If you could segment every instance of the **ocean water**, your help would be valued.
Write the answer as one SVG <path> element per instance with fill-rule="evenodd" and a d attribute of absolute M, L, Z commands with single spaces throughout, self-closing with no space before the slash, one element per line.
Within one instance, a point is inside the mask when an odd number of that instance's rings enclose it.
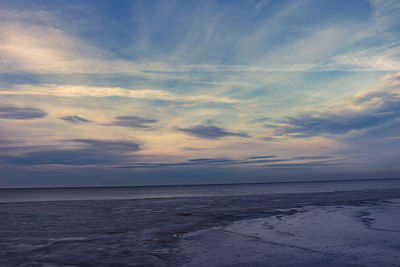
<path fill-rule="evenodd" d="M 278 237 L 272 243 L 268 243 L 270 225 L 263 223 L 259 225 L 267 231 L 262 238 L 249 235 L 246 220 L 255 229 L 254 220 L 265 218 L 276 219 L 279 225 L 286 221 L 291 225 L 298 220 L 296 214 L 310 214 L 303 221 L 304 225 L 313 220 L 312 207 L 319 207 L 323 210 L 330 207 L 341 210 L 337 216 L 348 215 L 347 209 L 351 211 L 352 227 L 361 228 L 359 238 L 372 237 L 366 241 L 355 239 L 353 243 L 344 243 L 347 247 L 360 246 L 361 252 L 357 255 L 341 256 L 350 249 L 337 247 L 322 258 L 320 252 L 314 252 L 316 262 L 307 266 L 321 266 L 321 258 L 325 266 L 338 264 L 363 258 L 364 252 L 372 257 L 379 252 L 382 258 L 386 256 L 385 251 L 395 251 L 400 229 L 378 225 L 374 226 L 373 221 L 383 217 L 371 212 L 373 206 L 378 211 L 382 210 L 377 202 L 400 198 L 400 179 L 256 184 L 146 187 L 62 188 L 40 189 L 0 189 L 0 266 L 225 266 L 265 266 L 265 257 L 261 247 L 266 246 L 267 251 L 280 251 L 281 258 L 276 259 L 284 266 L 287 252 L 302 259 L 310 258 L 307 247 L 318 237 L 308 233 L 306 247 L 292 240 L 305 240 L 305 236 L 292 236 L 280 231 L 282 238 Z M 385 213 L 385 218 L 394 218 L 400 207 L 396 204 Z M 233 253 L 245 251 L 239 265 L 234 265 Z M 242 221 L 243 227 L 236 233 L 230 233 L 231 225 Z M 387 266 L 384 261 L 371 264 L 367 260 L 361 266 Z M 208 244 L 213 244 L 225 258 L 215 255 Z M 386 236 L 376 240 L 380 234 L 390 234 L 393 240 L 387 244 Z M 337 228 L 344 221 L 340 218 L 331 224 Z M 364 250 L 367 244 L 375 244 L 380 251 L 374 247 Z M 246 243 L 224 244 L 244 239 Z M 396 262 L 395 258 L 386 257 L 387 263 Z M 360 207 L 353 211 L 345 207 Z M 329 216 L 337 215 L 328 209 Z M 236 250 L 228 249 L 235 244 Z M 227 265 L 221 260 L 230 260 Z M 327 216 L 320 214 L 319 220 Z M 326 248 L 331 246 L 329 239 Z M 259 262 L 253 262 L 259 256 Z M 296 266 L 303 266 L 298 264 L 290 262 Z"/>
<path fill-rule="evenodd" d="M 369 179 L 367 180 L 349 180 L 327 181 L 293 182 L 271 183 L 243 184 L 198 185 L 154 186 L 103 187 L 87 187 L 65 188 L 34 188 L 12 189 L 0 189 L 0 203 L 15 202 L 58 201 L 73 200 L 95 200 L 118 199 L 137 199 L 160 198 L 189 197 L 224 196 L 268 195 L 277 194 L 308 193 L 347 191 L 390 189 L 400 188 L 400 179 Z"/>

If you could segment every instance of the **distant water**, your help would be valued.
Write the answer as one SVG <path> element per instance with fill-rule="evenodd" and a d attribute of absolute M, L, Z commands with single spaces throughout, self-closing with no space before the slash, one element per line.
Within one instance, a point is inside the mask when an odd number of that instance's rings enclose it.
<path fill-rule="evenodd" d="M 288 194 L 299 193 L 313 193 L 368 190 L 395 189 L 400 189 L 400 179 L 370 179 L 366 180 L 348 180 L 326 181 L 294 182 L 270 183 L 246 184 L 203 185 L 159 186 L 138 186 L 116 187 L 88 187 L 54 188 L 34 188 L 12 189 L 0 189 L 0 203 L 21 202 L 52 201 L 81 200 L 133 199 L 167 198 L 180 197 L 233 196 Z"/>

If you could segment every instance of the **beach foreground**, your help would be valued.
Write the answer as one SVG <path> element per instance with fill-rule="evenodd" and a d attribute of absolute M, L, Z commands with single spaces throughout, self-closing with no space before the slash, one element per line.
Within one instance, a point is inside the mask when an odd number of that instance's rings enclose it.
<path fill-rule="evenodd" d="M 393 200 L 367 202 L 354 205 L 313 206 L 307 206 L 295 209 L 279 210 L 280 214 L 264 218 L 237 221 L 227 226 L 209 229 L 186 235 L 180 247 L 183 252 L 191 261 L 186 266 L 216 266 L 400 266 L 400 199 Z"/>
<path fill-rule="evenodd" d="M 154 199 L 54 201 L 11 203 L 0 203 L 0 266 L 292 266 L 400 266 L 400 189 L 320 193 L 284 194 L 257 196 L 192 197 Z"/>

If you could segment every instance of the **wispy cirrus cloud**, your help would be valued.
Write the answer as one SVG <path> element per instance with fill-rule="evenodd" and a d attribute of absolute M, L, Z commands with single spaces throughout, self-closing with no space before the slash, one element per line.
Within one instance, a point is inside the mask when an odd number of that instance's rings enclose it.
<path fill-rule="evenodd" d="M 111 1 L 99 5 L 95 0 L 88 0 L 77 5 L 72 2 L 57 3 L 20 1 L 5 1 L 1 8 L 0 35 L 1 67 L 0 102 L 21 103 L 20 110 L 5 110 L 0 117 L 5 122 L 0 128 L 2 136 L 17 143 L 2 144 L 1 160 L 15 165 L 8 173 L 24 168 L 29 173 L 37 169 L 58 169 L 52 165 L 85 166 L 94 166 L 101 172 L 108 167 L 121 167 L 128 177 L 142 171 L 133 169 L 170 168 L 171 173 L 187 177 L 197 176 L 198 170 L 233 169 L 229 176 L 241 168 L 246 171 L 254 167 L 285 169 L 329 166 L 334 164 L 334 156 L 344 156 L 356 169 L 359 162 L 397 168 L 396 156 L 399 127 L 399 93 L 398 78 L 386 78 L 384 88 L 358 93 L 376 83 L 383 75 L 400 71 L 399 20 L 399 5 L 397 0 L 337 1 L 182 1 L 172 2 L 132 1 L 116 5 Z M 160 184 L 174 180 L 161 169 L 154 181 Z M 135 179 L 151 183 L 152 175 Z M 128 138 L 138 137 L 145 145 Z M 258 176 L 265 176 L 266 172 L 260 170 Z M 45 118 L 25 123 L 21 121 Z M 216 176 L 210 175 L 209 181 L 213 181 Z"/>
<path fill-rule="evenodd" d="M 84 96 L 93 97 L 109 97 L 113 96 L 126 98 L 152 100 L 163 100 L 177 102 L 208 102 L 233 103 L 238 103 L 243 101 L 234 99 L 227 97 L 221 97 L 216 95 L 202 94 L 197 94 L 189 95 L 173 93 L 165 90 L 151 89 L 132 89 L 116 87 L 84 86 L 48 84 L 43 84 L 41 85 L 20 85 L 10 89 L 4 89 L 0 91 L 0 95 L 23 95 L 38 96 L 42 95 L 60 97 L 80 97 Z"/>
<path fill-rule="evenodd" d="M 0 107 L 0 119 L 6 119 L 25 120 L 29 120 L 46 117 L 44 116 L 48 115 L 42 110 L 38 108 L 26 108 L 28 107 L 23 108 L 12 106 L 2 106 L 4 107 Z"/>
<path fill-rule="evenodd" d="M 373 8 L 373 17 L 377 30 L 381 32 L 385 38 L 389 38 L 394 35 L 398 35 L 398 26 L 400 23 L 400 19 L 398 15 L 400 12 L 400 3 L 395 0 L 388 0 L 384 1 L 380 0 L 370 0 L 371 5 Z"/>
<path fill-rule="evenodd" d="M 199 21 L 182 32 L 176 32 L 176 41 L 181 43 L 170 44 L 170 54 L 161 56 L 162 60 L 156 61 L 150 57 L 145 60 L 135 61 L 123 59 L 104 47 L 94 45 L 63 29 L 57 28 L 57 19 L 54 15 L 44 12 L 37 16 L 37 23 L 22 23 L 25 16 L 31 22 L 35 16 L 27 12 L 16 13 L 6 9 L 3 13 L 13 12 L 16 19 L 5 18 L 9 21 L 0 25 L 3 34 L 0 38 L 0 47 L 2 51 L 2 61 L 4 68 L 7 72 L 75 74 L 84 73 L 100 74 L 123 73 L 147 79 L 197 79 L 199 73 L 220 72 L 235 72 L 237 76 L 242 73 L 257 72 L 286 71 L 320 71 L 324 69 L 341 69 L 340 64 L 324 66 L 314 60 L 328 57 L 334 54 L 343 44 L 350 45 L 364 39 L 374 36 L 375 32 L 369 31 L 364 33 L 358 24 L 351 29 L 349 25 L 336 24 L 323 26 L 316 29 L 314 33 L 309 32 L 293 39 L 281 46 L 273 47 L 272 51 L 261 49 L 267 43 L 281 34 L 278 25 L 288 18 L 298 13 L 297 8 L 311 8 L 305 4 L 295 3 L 281 10 L 275 15 L 261 21 L 262 27 L 251 25 L 250 29 L 244 25 L 237 25 L 240 30 L 241 34 L 232 36 L 229 25 L 226 20 L 231 17 L 228 11 L 220 13 L 220 17 L 210 20 L 205 24 L 203 20 Z M 224 60 L 213 61 L 213 57 L 209 55 L 209 48 L 217 45 L 221 51 L 229 45 L 230 51 L 230 56 L 237 59 L 241 64 L 224 64 Z M 213 34 L 209 27 L 215 29 L 220 28 L 225 30 L 218 32 L 227 38 L 217 38 L 218 42 L 211 38 L 198 40 L 199 36 Z M 153 45 L 155 49 L 163 50 L 155 44 L 148 40 L 149 36 L 140 36 L 146 39 L 147 46 Z M 180 61 L 185 61 L 189 54 L 197 55 L 192 61 L 176 64 Z M 191 63 L 196 59 L 206 57 L 206 63 L 196 64 Z M 376 3 L 376 10 L 384 10 L 382 3 Z M 141 45 L 137 44 L 132 50 L 139 49 Z M 237 42 L 241 44 L 236 47 L 231 44 Z M 254 58 L 250 63 L 244 58 Z M 40 16 L 52 16 L 49 20 Z M 192 32 L 201 32 L 204 34 L 192 34 Z M 379 11 L 377 17 L 383 17 Z M 40 18 L 47 22 L 47 27 Z M 200 18 L 206 14 L 199 14 Z M 245 17 L 249 14 L 240 14 Z M 239 38 L 244 35 L 248 38 Z M 336 40 L 340 40 L 340 46 Z M 268 64 L 264 63 L 268 58 Z M 342 63 L 348 62 L 342 59 Z"/>
<path fill-rule="evenodd" d="M 168 80 L 173 79 L 184 80 L 193 79 L 197 80 L 199 73 L 219 72 L 223 73 L 228 71 L 237 73 L 246 72 L 295 71 L 310 70 L 315 65 L 305 64 L 249 64 L 233 65 L 220 63 L 216 64 L 176 64 L 174 58 L 180 58 L 177 53 L 169 60 L 165 61 L 147 60 L 143 62 L 138 62 L 116 58 L 112 52 L 93 45 L 56 27 L 14 22 L 0 24 L 0 29 L 3 34 L 0 38 L 0 47 L 3 53 L 1 61 L 6 72 L 14 73 L 18 72 L 40 74 L 78 74 L 82 73 L 101 74 L 125 74 L 147 79 Z M 180 48 L 185 50 L 190 48 L 189 43 Z M 30 14 L 24 13 L 19 15 L 21 19 Z M 202 49 L 198 53 L 205 53 Z"/>
<path fill-rule="evenodd" d="M 251 137 L 250 135 L 244 132 L 232 132 L 220 127 L 212 125 L 197 125 L 192 127 L 186 128 L 175 127 L 173 128 L 177 130 L 196 137 L 208 139 L 218 139 L 224 137 L 236 136 L 238 137 L 247 138 Z"/>
<path fill-rule="evenodd" d="M 369 71 L 375 70 L 376 71 L 400 71 L 400 59 L 399 55 L 400 51 L 400 44 L 396 41 L 384 46 L 362 49 L 345 53 L 332 57 L 332 61 L 334 62 L 336 66 L 342 66 L 350 70 L 353 68 L 360 71 L 366 70 Z"/>

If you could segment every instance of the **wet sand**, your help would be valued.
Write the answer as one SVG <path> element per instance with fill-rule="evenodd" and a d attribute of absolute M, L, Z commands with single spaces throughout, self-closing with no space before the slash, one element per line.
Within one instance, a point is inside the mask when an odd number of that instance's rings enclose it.
<path fill-rule="evenodd" d="M 191 197 L 159 199 L 63 201 L 13 203 L 0 203 L 0 266 L 253 266 L 398 266 L 400 251 L 400 189 L 378 190 L 255 196 Z"/>

